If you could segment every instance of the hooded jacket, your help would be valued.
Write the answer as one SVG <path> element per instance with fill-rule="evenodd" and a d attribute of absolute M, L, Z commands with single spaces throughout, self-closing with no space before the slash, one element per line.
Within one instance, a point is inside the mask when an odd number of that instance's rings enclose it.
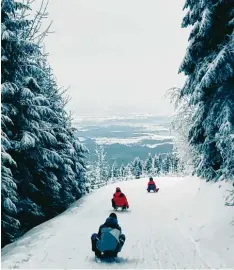
<path fill-rule="evenodd" d="M 121 234 L 122 230 L 120 226 L 118 225 L 118 221 L 117 219 L 112 217 L 108 217 L 103 225 L 102 224 L 99 228 L 98 236 L 99 240 L 97 243 L 97 247 L 101 252 L 110 251 L 115 251 L 119 244 L 119 238 Z"/>
<path fill-rule="evenodd" d="M 116 191 L 118 192 L 115 192 L 113 196 L 113 200 L 116 205 L 121 207 L 124 206 L 130 207 L 129 206 L 126 196 L 125 195 L 125 194 L 120 191 Z"/>

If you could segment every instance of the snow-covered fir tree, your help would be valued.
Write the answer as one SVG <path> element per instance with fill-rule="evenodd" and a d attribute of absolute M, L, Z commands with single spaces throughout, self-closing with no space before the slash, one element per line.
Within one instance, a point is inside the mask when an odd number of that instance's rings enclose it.
<path fill-rule="evenodd" d="M 2 131 L 1 144 L 2 142 L 1 149 L 1 209 L 2 217 L 1 215 L 2 242 L 2 246 L 8 242 L 12 242 L 17 235 L 20 228 L 20 223 L 18 219 L 18 212 L 17 205 L 19 198 L 18 198 L 16 181 L 13 177 L 11 167 L 14 171 L 16 164 L 8 152 L 11 148 L 11 144 L 6 134 L 3 130 L 7 129 L 5 125 L 9 123 L 4 115 L 2 113 Z"/>
<path fill-rule="evenodd" d="M 170 163 L 171 161 L 170 156 L 169 154 L 165 154 L 165 155 L 162 160 L 161 167 L 161 173 L 162 175 L 166 175 L 169 174 L 170 170 Z"/>
<path fill-rule="evenodd" d="M 111 176 L 112 180 L 117 178 L 121 175 L 119 175 L 119 171 L 116 161 L 114 161 L 111 168 Z"/>
<path fill-rule="evenodd" d="M 15 22 L 14 12 L 21 11 L 24 7 L 22 3 L 17 5 L 12 1 L 2 1 L 1 6 L 1 16 L 2 20 L 1 31 L 1 66 L 2 64 L 1 79 L 2 83 L 1 90 L 1 143 L 2 141 L 1 150 L 1 200 L 2 222 L 1 220 L 2 228 L 2 246 L 9 242 L 13 241 L 19 231 L 20 225 L 17 205 L 19 200 L 19 196 L 17 188 L 17 181 L 13 175 L 13 174 L 17 167 L 16 161 L 12 158 L 11 151 L 14 147 L 12 139 L 13 135 L 14 125 L 13 119 L 18 112 L 12 101 L 17 99 L 17 87 L 11 82 L 12 78 L 12 71 L 15 73 L 20 52 L 18 44 L 17 31 L 20 31 Z M 11 62 L 15 63 L 13 66 Z"/>
<path fill-rule="evenodd" d="M 192 26 L 187 51 L 179 71 L 187 75 L 187 80 L 181 92 L 181 98 L 187 95 L 189 102 L 188 106 L 192 107 L 192 111 L 191 124 L 189 128 L 187 140 L 193 149 L 196 156 L 193 157 L 194 167 L 198 175 L 203 177 L 209 180 L 223 178 L 228 178 L 234 175 L 234 117 L 234 57 L 234 22 L 233 1 L 222 0 L 213 2 L 200 0 L 196 1 L 187 0 L 184 8 L 188 10 L 183 20 L 182 27 Z"/>
<path fill-rule="evenodd" d="M 107 184 L 111 174 L 111 171 L 107 162 L 106 157 L 106 153 L 103 145 L 98 145 L 97 143 L 95 150 L 95 157 L 96 159 L 94 163 L 94 168 L 96 176 L 97 182 L 98 183 L 103 183 Z"/>
<path fill-rule="evenodd" d="M 199 155 L 194 147 L 189 144 L 188 138 L 189 132 L 193 125 L 192 120 L 193 111 L 194 107 L 189 102 L 189 97 L 185 96 L 181 97 L 180 93 L 181 89 L 177 88 L 171 88 L 168 92 L 171 100 L 174 105 L 175 109 L 175 113 L 172 120 L 171 127 L 175 135 L 173 138 L 173 147 L 177 154 L 180 160 L 179 165 L 182 168 L 178 171 L 184 171 L 183 165 L 184 167 L 185 165 L 187 173 L 192 173 L 194 170 L 194 160 L 196 160 Z"/>
<path fill-rule="evenodd" d="M 145 173 L 149 175 L 153 175 L 154 173 L 154 161 L 152 157 L 151 153 L 149 153 L 148 158 L 145 163 L 145 165 L 144 169 Z"/>
<path fill-rule="evenodd" d="M 161 172 L 161 161 L 162 163 L 161 158 L 161 156 L 159 155 L 155 155 L 154 158 L 154 170 L 153 175 L 155 176 L 159 176 Z"/>
<path fill-rule="evenodd" d="M 26 19 L 30 9 L 29 2 L 26 4 L 12 0 L 3 0 L 1 8 L 2 22 L 2 56 L 1 60 L 2 66 L 2 135 L 3 139 L 2 152 L 2 170 L 3 176 L 2 181 L 2 227 L 3 245 L 12 241 L 22 233 L 66 209 L 70 204 L 81 197 L 84 192 L 84 178 L 86 149 L 75 136 L 71 124 L 71 120 L 64 109 L 65 101 L 61 95 L 45 56 L 42 51 L 40 42 L 45 34 L 37 32 L 44 14 L 39 13 L 31 20 Z"/>
<path fill-rule="evenodd" d="M 139 157 L 136 157 L 133 162 L 132 165 L 132 173 L 136 178 L 137 176 L 137 178 L 141 176 L 143 172 L 143 162 L 141 161 Z"/>
<path fill-rule="evenodd" d="M 90 164 L 86 166 L 88 167 L 87 168 L 85 174 L 85 189 L 87 193 L 91 192 L 97 185 L 98 184 L 97 181 L 95 170 L 95 169 L 94 165 Z"/>
<path fill-rule="evenodd" d="M 133 168 L 131 163 L 129 163 L 125 168 L 124 172 L 124 176 L 126 180 L 133 179 L 134 177 L 133 173 L 131 172 L 133 172 Z"/>
<path fill-rule="evenodd" d="M 172 153 L 171 156 L 171 161 L 170 168 L 172 175 L 176 175 L 178 173 L 179 167 L 179 159 L 177 155 L 175 154 L 177 153 Z"/>
<path fill-rule="evenodd" d="M 123 179 L 124 179 L 126 173 L 125 169 L 124 164 L 122 164 L 119 169 L 119 177 Z"/>

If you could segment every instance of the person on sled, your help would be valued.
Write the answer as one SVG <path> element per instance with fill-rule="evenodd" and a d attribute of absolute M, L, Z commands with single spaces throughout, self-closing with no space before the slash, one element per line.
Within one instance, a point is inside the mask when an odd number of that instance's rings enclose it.
<path fill-rule="evenodd" d="M 152 176 L 151 178 L 150 176 L 149 180 L 147 190 L 149 193 L 152 189 L 155 193 L 156 192 L 160 189 L 158 188 L 157 188 L 155 183 Z"/>
<path fill-rule="evenodd" d="M 117 217 L 115 213 L 111 213 L 103 225 L 102 224 L 99 228 L 98 234 L 96 233 L 92 234 L 91 238 L 92 250 L 93 251 L 95 252 L 95 256 L 98 258 L 113 257 L 117 257 L 118 252 L 120 252 L 124 244 L 126 238 L 124 234 L 122 234 L 122 230 L 118 223 Z"/>
<path fill-rule="evenodd" d="M 126 197 L 124 193 L 122 193 L 120 188 L 118 187 L 117 186 L 116 191 L 113 195 L 113 197 L 111 201 L 112 201 L 112 206 L 115 210 L 119 207 L 121 207 L 124 211 L 124 209 L 128 209 L 129 207 L 129 205 Z"/>

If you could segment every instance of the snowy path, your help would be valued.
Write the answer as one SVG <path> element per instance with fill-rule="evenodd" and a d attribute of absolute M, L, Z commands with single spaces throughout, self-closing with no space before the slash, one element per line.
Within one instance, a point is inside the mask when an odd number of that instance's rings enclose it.
<path fill-rule="evenodd" d="M 84 268 L 88 269 L 109 268 L 151 268 L 166 269 L 171 268 L 176 269 L 183 268 L 188 269 L 194 268 L 198 269 L 205 268 L 234 268 L 234 227 L 229 221 L 234 220 L 234 209 L 230 207 L 224 207 L 220 190 L 215 186 L 210 186 L 196 178 L 160 178 L 155 181 L 159 184 L 160 190 L 157 194 L 148 194 L 145 189 L 147 181 L 142 179 L 125 182 L 118 184 L 127 196 L 130 204 L 130 212 L 117 212 L 121 227 L 127 238 L 122 251 L 119 255 L 121 262 L 109 264 L 105 263 L 96 263 L 91 249 L 90 236 L 92 232 L 96 232 L 99 226 L 112 211 L 110 205 L 110 200 L 116 184 L 105 187 L 87 196 L 72 206 L 68 211 L 54 219 L 35 228 L 14 244 L 5 247 L 2 251 L 2 268 L 45 268 Z"/>

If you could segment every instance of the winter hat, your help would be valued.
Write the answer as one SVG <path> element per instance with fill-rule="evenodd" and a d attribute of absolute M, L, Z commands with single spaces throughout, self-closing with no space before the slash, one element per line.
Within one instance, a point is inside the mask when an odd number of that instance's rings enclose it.
<path fill-rule="evenodd" d="M 117 219 L 117 215 L 114 213 L 112 213 L 108 216 L 116 219 Z"/>
<path fill-rule="evenodd" d="M 116 191 L 120 191 L 122 190 L 118 187 L 116 187 Z"/>
<path fill-rule="evenodd" d="M 150 177 L 149 180 L 152 181 L 153 181 L 153 177 Z"/>

